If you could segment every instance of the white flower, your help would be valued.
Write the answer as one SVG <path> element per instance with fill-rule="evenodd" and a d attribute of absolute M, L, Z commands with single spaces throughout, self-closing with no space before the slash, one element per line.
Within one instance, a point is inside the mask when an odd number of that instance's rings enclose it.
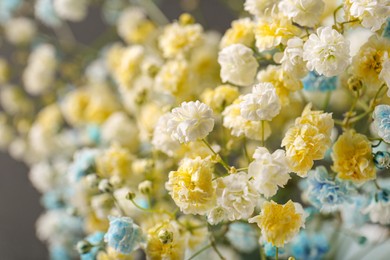
<path fill-rule="evenodd" d="M 227 220 L 227 212 L 223 207 L 219 206 L 211 210 L 207 216 L 207 221 L 212 225 L 216 225 L 220 223 L 225 220 Z"/>
<path fill-rule="evenodd" d="M 25 17 L 22 17 L 18 18 L 14 18 L 8 21 L 4 27 L 5 31 L 5 35 L 8 41 L 14 44 L 23 44 L 28 43 L 32 40 L 36 33 L 37 28 L 36 27 L 35 22 Z"/>
<path fill-rule="evenodd" d="M 349 42 L 338 32 L 330 27 L 321 27 L 317 30 L 317 34 L 311 34 L 304 45 L 303 59 L 307 62 L 307 68 L 310 70 L 316 70 L 320 74 L 329 77 L 338 75 L 344 72 L 350 62 L 349 47 Z"/>
<path fill-rule="evenodd" d="M 171 112 L 166 114 L 162 115 L 159 119 L 155 127 L 153 135 L 152 143 L 155 148 L 156 149 L 165 153 L 169 156 L 174 156 L 176 151 L 180 148 L 180 143 L 176 140 L 172 139 L 170 133 L 167 131 L 168 127 L 168 121 L 172 116 Z"/>
<path fill-rule="evenodd" d="M 259 195 L 252 183 L 249 181 L 248 176 L 245 172 L 238 172 L 238 173 L 229 175 L 229 176 L 216 179 L 216 184 L 217 204 L 226 210 L 227 218 L 231 221 L 249 218 L 252 214 L 259 198 Z"/>
<path fill-rule="evenodd" d="M 272 83 L 265 82 L 267 83 L 260 83 L 254 86 L 251 93 L 247 94 L 242 97 L 242 102 L 240 103 L 241 115 L 246 119 L 254 121 L 259 121 L 264 120 L 271 121 L 275 116 L 279 114 L 281 108 L 281 104 L 275 88 Z"/>
<path fill-rule="evenodd" d="M 198 101 L 194 102 L 192 101 L 190 102 L 183 102 L 180 107 L 174 108 L 172 111 L 172 117 L 167 121 L 168 127 L 168 131 L 171 133 L 171 137 L 177 140 L 182 143 L 185 142 L 185 143 L 205 138 L 213 129 L 214 123 L 213 113 L 212 109 L 205 104 Z"/>
<path fill-rule="evenodd" d="M 363 27 L 371 29 L 374 32 L 380 29 L 390 15 L 390 2 L 387 0 L 349 0 L 349 14 L 354 18 L 360 19 Z"/>
<path fill-rule="evenodd" d="M 280 11 L 286 16 L 291 19 L 295 22 L 302 26 L 306 26 L 311 27 L 315 26 L 319 21 L 324 10 L 325 5 L 322 0 L 282 0 L 278 6 Z"/>
<path fill-rule="evenodd" d="M 244 9 L 254 16 L 261 17 L 265 15 L 266 14 L 271 13 L 271 11 L 277 7 L 277 4 L 278 0 L 246 0 L 244 5 Z"/>
<path fill-rule="evenodd" d="M 267 198 L 275 195 L 279 187 L 283 187 L 287 183 L 290 178 L 289 174 L 290 170 L 286 158 L 284 150 L 278 149 L 272 155 L 265 147 L 258 147 L 253 156 L 254 160 L 249 166 L 248 172 L 250 177 L 252 177 L 254 185 L 259 193 L 263 194 Z"/>
<path fill-rule="evenodd" d="M 130 7 L 121 12 L 117 22 L 117 27 L 118 35 L 127 42 L 131 42 L 131 36 L 132 34 L 146 17 L 146 16 L 142 9 L 140 8 L 134 7 Z"/>
<path fill-rule="evenodd" d="M 54 9 L 60 18 L 76 22 L 80 21 L 84 19 L 87 13 L 88 9 L 88 0 L 54 0 Z"/>
<path fill-rule="evenodd" d="M 218 61 L 221 66 L 221 71 L 220 75 L 223 82 L 230 82 L 237 85 L 242 86 L 247 86 L 251 85 L 254 81 L 257 72 L 258 64 L 255 58 L 251 49 L 241 44 L 233 44 L 221 50 L 218 57 Z"/>
<path fill-rule="evenodd" d="M 362 213 L 365 214 L 369 214 L 370 220 L 374 223 L 379 223 L 383 225 L 385 225 L 390 224 L 390 202 L 378 201 L 372 201 L 369 206 L 364 209 L 363 209 Z"/>
<path fill-rule="evenodd" d="M 300 78 L 306 75 L 307 73 L 306 64 L 303 60 L 303 47 L 304 43 L 302 39 L 298 37 L 295 37 L 288 40 L 287 45 L 284 51 L 282 59 L 280 61 L 282 65 L 282 69 L 287 72 L 291 72 L 290 73 L 298 78 Z"/>
<path fill-rule="evenodd" d="M 29 178 L 32 183 L 37 190 L 43 193 L 44 193 L 51 190 L 55 188 L 55 187 L 58 183 L 58 178 L 55 170 L 48 162 L 42 161 L 38 163 L 33 165 L 30 170 L 29 174 Z"/>
<path fill-rule="evenodd" d="M 389 96 L 390 98 L 390 59 L 387 58 L 383 63 L 382 65 L 382 69 L 379 75 L 379 79 L 383 80 L 386 84 L 388 88 L 387 96 Z"/>

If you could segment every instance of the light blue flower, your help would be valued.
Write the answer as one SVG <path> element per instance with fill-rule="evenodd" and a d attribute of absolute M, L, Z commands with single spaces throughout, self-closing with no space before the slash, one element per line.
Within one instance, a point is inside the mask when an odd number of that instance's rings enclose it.
<path fill-rule="evenodd" d="M 44 193 L 42 197 L 41 198 L 41 202 L 43 206 L 47 209 L 51 210 L 52 209 L 58 209 L 63 208 L 66 206 L 65 199 L 65 195 L 63 190 L 61 189 L 57 190 L 54 190 Z"/>
<path fill-rule="evenodd" d="M 308 182 L 307 195 L 310 202 L 316 207 L 322 211 L 329 212 L 336 210 L 340 207 L 339 206 L 347 202 L 351 202 L 350 195 L 352 189 L 348 184 L 348 182 L 339 181 L 338 179 L 334 180 L 329 175 L 327 170 L 324 166 L 319 166 L 308 174 Z"/>
<path fill-rule="evenodd" d="M 68 247 L 58 244 L 50 246 L 49 251 L 50 259 L 53 260 L 70 260 L 74 259 L 74 257 L 71 253 L 70 249 Z"/>
<path fill-rule="evenodd" d="M 374 160 L 375 166 L 379 169 L 386 169 L 390 168 L 390 153 L 388 152 L 383 151 L 379 151 L 374 154 Z"/>
<path fill-rule="evenodd" d="M 383 37 L 390 39 L 390 18 L 388 18 L 382 34 Z"/>
<path fill-rule="evenodd" d="M 362 210 L 366 208 L 369 205 L 370 201 L 369 196 L 363 195 L 359 195 L 355 196 L 352 196 L 352 203 L 350 204 L 346 204 L 342 207 L 341 208 L 341 212 L 343 221 L 343 225 L 347 228 L 351 228 L 360 227 L 369 221 L 369 217 L 367 215 L 363 214 L 362 215 Z"/>
<path fill-rule="evenodd" d="M 327 77 L 320 75 L 314 71 L 310 71 L 307 76 L 302 79 L 303 87 L 304 85 L 304 90 L 309 91 L 318 91 L 323 92 L 332 91 L 336 89 L 337 85 L 337 77 Z"/>
<path fill-rule="evenodd" d="M 293 255 L 296 259 L 309 260 L 318 260 L 323 259 L 324 255 L 328 252 L 329 248 L 329 244 L 325 236 L 321 234 L 316 234 L 309 236 L 306 232 L 302 231 L 299 235 L 294 238 L 291 244 L 291 250 Z"/>
<path fill-rule="evenodd" d="M 60 25 L 61 21 L 54 9 L 53 2 L 52 0 L 37 0 L 36 4 L 35 5 L 35 14 L 37 18 L 38 18 L 44 23 L 49 26 L 55 27 Z"/>
<path fill-rule="evenodd" d="M 1 0 L 0 3 L 0 23 L 3 23 L 7 21 L 12 17 L 13 13 L 20 5 L 22 1 L 20 0 Z"/>
<path fill-rule="evenodd" d="M 388 105 L 378 105 L 377 107 L 376 105 L 373 115 L 374 122 L 374 127 L 377 132 L 378 136 L 382 138 L 386 143 L 390 143 L 390 106 Z"/>
<path fill-rule="evenodd" d="M 95 144 L 99 144 L 101 140 L 101 132 L 99 126 L 95 125 L 90 125 L 87 127 L 87 131 L 89 139 L 95 143 Z"/>
<path fill-rule="evenodd" d="M 109 222 L 110 220 L 109 228 L 107 232 L 104 237 L 104 241 L 107 242 L 108 246 L 112 247 L 118 252 L 124 254 L 129 254 L 133 251 L 138 248 L 139 244 L 143 241 L 142 236 L 141 230 L 138 225 L 135 224 L 131 218 L 127 217 L 117 217 L 109 216 Z"/>
<path fill-rule="evenodd" d="M 85 240 L 86 240 L 94 246 L 88 253 L 81 255 L 81 260 L 95 260 L 97 255 L 99 251 L 103 249 L 103 247 L 99 245 L 103 242 L 103 241 L 105 233 L 101 232 L 97 232 L 88 236 Z"/>
<path fill-rule="evenodd" d="M 265 243 L 264 248 L 264 252 L 267 257 L 275 257 L 276 253 L 276 247 L 271 244 L 273 243 Z M 281 256 L 279 255 L 284 254 L 285 250 L 283 248 L 279 248 L 278 251 L 278 256 Z"/>
<path fill-rule="evenodd" d="M 245 253 L 250 253 L 255 250 L 258 246 L 258 240 L 257 235 L 255 231 L 252 227 L 252 226 L 246 223 L 240 222 L 235 222 L 229 225 L 229 229 L 226 235 L 227 238 L 232 245 L 234 247 L 239 251 Z"/>
<path fill-rule="evenodd" d="M 90 173 L 94 172 L 95 168 L 95 161 L 96 157 L 99 153 L 99 150 L 95 149 L 86 148 L 76 152 L 74 156 L 74 160 L 69 169 L 69 175 L 70 179 L 72 182 L 76 182 L 80 180 L 83 176 L 85 176 Z"/>

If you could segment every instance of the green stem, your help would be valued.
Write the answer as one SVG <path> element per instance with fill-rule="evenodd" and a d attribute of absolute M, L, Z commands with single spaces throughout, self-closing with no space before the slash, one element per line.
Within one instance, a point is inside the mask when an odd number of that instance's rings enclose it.
<path fill-rule="evenodd" d="M 188 260 L 192 260 L 193 259 L 197 256 L 201 254 L 203 252 L 213 246 L 210 244 L 209 244 L 207 245 L 206 246 L 202 248 L 190 257 Z"/>
<path fill-rule="evenodd" d="M 214 250 L 220 258 L 221 260 L 225 260 L 226 259 L 221 253 L 218 249 L 214 240 L 213 238 L 211 244 L 211 245 Z"/>
<path fill-rule="evenodd" d="M 208 140 L 202 139 L 202 141 L 211 151 L 218 159 L 218 160 L 228 172 L 230 172 L 230 168 L 231 168 L 222 158 L 212 147 L 207 141 Z"/>
<path fill-rule="evenodd" d="M 116 206 L 119 210 L 122 216 L 125 216 L 126 215 L 125 212 L 120 205 L 118 201 L 112 193 L 111 194 L 113 199 Z"/>
<path fill-rule="evenodd" d="M 333 13 L 334 26 L 335 25 L 337 24 L 337 12 L 344 7 L 342 6 L 344 5 L 339 5 L 335 10 Z"/>
<path fill-rule="evenodd" d="M 327 91 L 326 96 L 324 101 L 323 110 L 324 111 L 326 111 L 329 105 L 332 93 L 332 91 Z"/>
<path fill-rule="evenodd" d="M 279 259 L 278 254 L 279 252 L 278 247 L 276 247 L 275 260 L 278 260 Z"/>
<path fill-rule="evenodd" d="M 261 244 L 260 247 L 260 256 L 261 260 L 266 260 L 266 258 L 263 246 Z"/>

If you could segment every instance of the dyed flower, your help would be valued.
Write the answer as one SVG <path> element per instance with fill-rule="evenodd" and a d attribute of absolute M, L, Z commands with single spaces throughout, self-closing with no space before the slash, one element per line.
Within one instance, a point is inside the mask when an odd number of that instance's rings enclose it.
<path fill-rule="evenodd" d="M 275 257 L 276 253 L 276 247 L 271 244 L 273 243 L 267 243 L 269 242 L 265 243 L 264 248 L 264 252 L 266 256 L 271 257 Z M 285 253 L 285 252 L 284 248 L 278 248 L 278 254 L 279 256 Z"/>
<path fill-rule="evenodd" d="M 117 251 L 123 254 L 129 254 L 140 246 L 139 244 L 143 241 L 142 232 L 139 226 L 135 224 L 131 218 L 127 217 L 117 217 L 109 216 L 110 224 L 109 228 L 107 232 L 104 237 L 104 241 L 111 247 Z"/>
<path fill-rule="evenodd" d="M 262 209 L 260 215 L 254 217 L 248 220 L 250 224 L 251 223 L 257 223 L 257 224 L 261 230 L 263 238 L 274 246 L 279 247 L 283 247 L 285 243 L 287 243 L 299 232 L 300 228 L 305 226 L 304 224 L 306 216 L 301 205 L 298 203 L 294 203 L 290 200 L 285 204 L 283 205 L 275 203 L 274 201 L 269 202 L 267 201 L 263 204 Z"/>
<path fill-rule="evenodd" d="M 239 251 L 247 254 L 253 252 L 258 246 L 257 236 L 256 232 L 252 227 L 252 226 L 246 223 L 240 222 L 235 222 L 231 224 L 230 223 L 228 232 L 226 233 L 226 237 L 232 245 L 235 248 Z"/>
<path fill-rule="evenodd" d="M 253 87 L 252 92 L 243 96 L 240 104 L 241 116 L 248 120 L 256 121 L 260 121 L 264 120 L 271 121 L 275 116 L 279 114 L 281 107 L 280 101 L 276 93 L 276 90 L 272 83 L 259 83 Z"/>
<path fill-rule="evenodd" d="M 316 71 L 311 71 L 307 76 L 302 79 L 303 85 L 305 90 L 308 91 L 317 91 L 324 92 L 336 90 L 338 78 L 336 77 L 328 77 L 322 76 L 315 72 Z"/>
<path fill-rule="evenodd" d="M 254 35 L 253 31 L 254 23 L 248 18 L 241 18 L 243 19 L 236 20 L 232 22 L 231 28 L 226 31 L 222 39 L 221 40 L 221 45 L 220 43 L 221 48 L 224 48 L 229 46 L 233 44 L 242 44 L 248 47 L 251 47 L 254 41 Z"/>
<path fill-rule="evenodd" d="M 350 180 L 357 183 L 362 183 L 376 178 L 376 169 L 372 157 L 371 144 L 365 135 L 357 133 L 353 130 L 348 130 L 342 134 L 334 144 L 332 153 L 333 165 L 332 169 L 337 173 L 339 178 L 345 180 Z"/>
<path fill-rule="evenodd" d="M 213 110 L 205 104 L 198 101 L 194 102 L 193 101 L 189 102 L 183 102 L 180 107 L 173 109 L 171 113 L 172 117 L 167 121 L 168 130 L 171 134 L 172 138 L 177 140 L 181 143 L 185 143 L 205 138 L 213 129 L 214 125 Z"/>
<path fill-rule="evenodd" d="M 253 212 L 257 203 L 259 196 L 254 186 L 249 180 L 249 176 L 244 172 L 239 172 L 222 178 L 218 178 L 215 182 L 217 199 L 217 205 L 221 206 L 225 210 L 227 217 L 230 221 L 249 218 Z"/>
<path fill-rule="evenodd" d="M 131 166 L 133 158 L 129 150 L 114 143 L 111 147 L 108 148 L 99 155 L 96 159 L 96 169 L 99 176 L 104 178 L 108 178 L 114 176 L 116 176 L 123 180 L 130 176 L 131 172 Z"/>
<path fill-rule="evenodd" d="M 56 27 L 60 25 L 61 25 L 61 21 L 56 12 L 53 5 L 54 4 L 52 0 L 38 0 L 35 4 L 35 16 L 39 19 L 45 24 L 52 27 Z"/>
<path fill-rule="evenodd" d="M 304 45 L 303 59 L 307 62 L 307 68 L 310 70 L 315 70 L 321 75 L 329 77 L 338 75 L 342 73 L 350 63 L 349 48 L 349 42 L 338 32 L 330 27 L 319 27 L 316 34 L 311 34 Z"/>
<path fill-rule="evenodd" d="M 83 20 L 86 16 L 87 14 L 89 1 L 87 0 L 55 0 L 53 1 L 54 9 L 60 18 L 71 21 L 76 22 Z"/>
<path fill-rule="evenodd" d="M 255 152 L 253 156 L 255 160 L 249 164 L 248 172 L 250 177 L 253 178 L 253 183 L 259 193 L 263 195 L 267 198 L 275 195 L 279 187 L 283 187 L 287 183 L 290 178 L 289 173 L 290 169 L 289 169 L 287 161 L 284 150 L 278 149 L 272 155 L 265 147 L 258 147 Z"/>
<path fill-rule="evenodd" d="M 69 170 L 69 177 L 72 183 L 73 182 L 77 182 L 83 177 L 95 171 L 96 164 L 95 160 L 99 153 L 99 150 L 95 149 L 85 148 L 84 149 L 77 151 L 74 155 L 73 163 L 70 165 Z"/>
<path fill-rule="evenodd" d="M 367 1 L 363 0 L 347 0 L 345 6 L 348 15 L 353 19 L 357 19 L 361 20 L 363 27 L 371 29 L 374 32 L 380 29 L 390 15 L 390 3 L 386 0 Z"/>
<path fill-rule="evenodd" d="M 364 209 L 362 211 L 363 214 L 368 214 L 370 218 L 370 220 L 374 223 L 379 223 L 382 225 L 386 225 L 390 224 L 390 202 L 389 197 L 390 191 L 388 190 L 380 190 L 372 199 L 370 204 Z"/>
<path fill-rule="evenodd" d="M 80 256 L 81 260 L 95 260 L 99 252 L 99 251 L 103 250 L 103 246 L 102 241 L 103 243 L 105 233 L 101 232 L 96 232 L 92 234 L 88 236 L 87 236 L 85 240 L 95 246 L 87 253 Z"/>
<path fill-rule="evenodd" d="M 21 44 L 28 44 L 32 40 L 35 35 L 37 30 L 36 25 L 33 20 L 23 17 L 19 17 L 21 18 L 14 18 L 8 21 L 4 27 L 5 31 L 5 35 L 8 41 L 16 45 Z"/>
<path fill-rule="evenodd" d="M 325 4 L 322 0 L 282 0 L 278 6 L 280 11 L 286 16 L 291 19 L 296 23 L 302 26 L 313 27 L 318 24 L 322 14 L 324 10 Z"/>
<path fill-rule="evenodd" d="M 221 50 L 218 57 L 218 62 L 221 67 L 221 71 L 220 75 L 223 82 L 229 82 L 241 86 L 247 86 L 251 85 L 254 81 L 257 71 L 258 63 L 253 55 L 254 54 L 252 50 L 244 45 L 240 44 L 233 44 Z"/>
<path fill-rule="evenodd" d="M 212 184 L 213 170 L 213 164 L 208 160 L 198 157 L 194 159 L 184 159 L 179 167 L 178 171 L 171 171 L 169 174 L 169 179 L 165 186 L 172 198 L 180 209 L 182 211 L 186 214 L 204 214 L 215 205 L 215 190 Z"/>
<path fill-rule="evenodd" d="M 267 14 L 270 14 L 272 10 L 276 7 L 277 7 L 277 0 L 246 0 L 243 8 L 251 14 L 260 18 L 261 17 Z"/>
<path fill-rule="evenodd" d="M 388 17 L 386 24 L 386 25 L 383 31 L 382 36 L 385 38 L 390 39 L 390 20 Z"/>
<path fill-rule="evenodd" d="M 323 259 L 325 255 L 329 250 L 330 246 L 325 236 L 321 234 L 317 234 L 309 235 L 305 232 L 301 231 L 298 236 L 294 238 L 291 245 L 292 247 L 292 255 L 297 259 L 314 260 L 318 260 Z"/>
<path fill-rule="evenodd" d="M 286 156 L 292 170 L 302 177 L 306 176 L 308 171 L 312 168 L 314 161 L 324 158 L 326 152 L 331 144 L 331 132 L 334 125 L 331 113 L 324 113 L 321 111 L 311 111 L 311 105 L 309 104 L 302 113 L 302 116 L 296 119 L 295 125 L 288 130 L 282 142 L 282 146 L 286 146 Z"/>
<path fill-rule="evenodd" d="M 317 208 L 324 212 L 331 212 L 336 210 L 345 203 L 351 202 L 350 196 L 351 192 L 350 188 L 346 182 L 340 181 L 338 179 L 334 180 L 328 173 L 327 169 L 323 166 L 318 166 L 314 171 L 309 172 L 307 181 L 309 186 L 304 190 L 306 190 L 306 194 L 310 202 Z"/>
<path fill-rule="evenodd" d="M 8 20 L 12 17 L 14 11 L 19 7 L 22 2 L 22 0 L 6 0 L 0 2 L 0 23 L 2 23 Z"/>
<path fill-rule="evenodd" d="M 302 39 L 298 37 L 293 37 L 287 41 L 287 45 L 284 51 L 283 56 L 280 61 L 283 70 L 292 74 L 299 78 L 304 77 L 307 73 L 306 64 L 303 60 L 303 47 L 304 43 Z"/>
<path fill-rule="evenodd" d="M 171 138 L 170 132 L 168 132 L 168 121 L 171 119 L 172 115 L 171 113 L 167 113 L 162 116 L 161 116 L 156 125 L 155 128 L 153 135 L 152 143 L 155 148 L 156 149 L 165 153 L 169 156 L 174 156 L 176 152 L 180 147 L 180 143 L 178 141 Z"/>
<path fill-rule="evenodd" d="M 189 77 L 190 73 L 189 69 L 189 65 L 187 61 L 183 59 L 173 59 L 175 60 L 170 60 L 163 65 L 157 75 L 155 79 L 155 84 L 156 88 L 173 95 L 178 96 L 188 91 L 189 85 Z"/>
<path fill-rule="evenodd" d="M 221 85 L 214 89 L 206 89 L 201 96 L 203 102 L 211 108 L 214 112 L 221 113 L 224 109 L 227 106 L 231 104 L 237 99 L 240 94 L 238 90 L 238 88 L 228 85 Z"/>
<path fill-rule="evenodd" d="M 390 106 L 388 105 L 383 105 L 385 104 L 376 106 L 373 115 L 374 122 L 374 127 L 377 132 L 378 136 L 382 138 L 385 142 L 390 143 Z"/>
<path fill-rule="evenodd" d="M 374 160 L 375 166 L 379 169 L 389 169 L 390 167 L 390 153 L 388 152 L 379 151 L 374 154 Z"/>

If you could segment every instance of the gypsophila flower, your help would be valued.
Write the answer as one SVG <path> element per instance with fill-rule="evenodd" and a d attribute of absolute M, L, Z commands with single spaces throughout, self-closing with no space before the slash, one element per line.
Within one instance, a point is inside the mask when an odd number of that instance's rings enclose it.
<path fill-rule="evenodd" d="M 169 131 L 168 130 L 168 121 L 172 118 L 172 114 L 170 113 L 166 113 L 160 117 L 155 127 L 155 129 L 153 135 L 152 143 L 154 147 L 158 150 L 163 152 L 170 156 L 174 156 L 176 151 L 180 148 L 180 143 L 176 140 L 172 139 Z"/>
<path fill-rule="evenodd" d="M 240 44 L 233 44 L 221 50 L 218 57 L 218 62 L 221 67 L 221 71 L 220 75 L 223 82 L 229 82 L 241 86 L 247 86 L 251 85 L 254 81 L 257 72 L 258 64 L 255 58 L 252 50 L 244 45 Z"/>
<path fill-rule="evenodd" d="M 379 75 L 379 79 L 383 80 L 386 84 L 388 88 L 387 95 L 388 96 L 390 97 L 390 58 L 389 60 L 387 56 L 386 58 L 382 65 L 382 69 Z"/>
<path fill-rule="evenodd" d="M 264 252 L 266 256 L 271 257 L 275 257 L 276 253 L 276 247 L 271 244 L 273 243 L 266 242 L 264 245 Z M 278 248 L 278 252 L 279 256 L 284 254 L 285 253 L 285 249 L 283 248 Z"/>
<path fill-rule="evenodd" d="M 310 70 L 316 70 L 321 75 L 329 77 L 338 75 L 342 73 L 350 63 L 349 46 L 349 42 L 345 39 L 343 35 L 330 27 L 321 27 L 317 29 L 316 34 L 311 34 L 304 45 L 303 59 L 307 62 L 307 68 Z"/>
<path fill-rule="evenodd" d="M 388 18 L 384 29 L 382 34 L 382 38 L 383 37 L 390 39 L 390 18 Z"/>
<path fill-rule="evenodd" d="M 371 202 L 366 208 L 362 210 L 362 213 L 367 214 L 369 215 L 370 219 L 373 223 L 379 223 L 382 225 L 386 225 L 390 224 L 390 204 L 389 197 L 390 191 L 386 190 L 380 190 L 371 200 Z"/>
<path fill-rule="evenodd" d="M 213 112 L 207 105 L 198 101 L 194 102 L 192 101 L 190 102 L 183 102 L 180 107 L 173 109 L 171 113 L 173 115 L 168 119 L 167 126 L 172 138 L 177 140 L 182 143 L 185 143 L 205 138 L 213 129 L 214 125 Z"/>
<path fill-rule="evenodd" d="M 322 0 L 283 0 L 278 5 L 279 9 L 283 14 L 291 19 L 298 24 L 302 26 L 313 27 L 318 23 L 324 10 L 325 4 Z"/>
<path fill-rule="evenodd" d="M 255 152 L 253 156 L 255 160 L 249 164 L 248 172 L 249 176 L 253 178 L 253 183 L 259 193 L 263 195 L 267 198 L 275 195 L 279 187 L 284 187 L 290 178 L 289 173 L 290 171 L 284 150 L 279 149 L 271 154 L 266 148 L 262 147 L 258 147 Z"/>
<path fill-rule="evenodd" d="M 102 250 L 103 246 L 102 241 L 103 243 L 105 233 L 101 232 L 96 232 L 88 236 L 84 239 L 93 245 L 93 247 L 88 253 L 80 255 L 81 260 L 92 260 L 96 259 L 97 256 L 99 251 Z"/>
<path fill-rule="evenodd" d="M 255 121 L 259 121 L 264 120 L 271 121 L 275 116 L 279 114 L 281 108 L 281 104 L 278 96 L 277 96 L 275 87 L 270 83 L 259 83 L 253 87 L 252 92 L 243 96 L 240 105 L 241 114 L 245 119 Z"/>
<path fill-rule="evenodd" d="M 233 246 L 234 247 L 241 252 L 246 253 L 250 253 L 254 251 L 258 246 L 257 236 L 256 232 L 252 227 L 252 226 L 246 223 L 239 222 L 235 222 L 231 224 L 230 223 L 228 232 L 226 233 L 226 237 Z"/>
<path fill-rule="evenodd" d="M 73 163 L 70 165 L 69 170 L 69 177 L 71 181 L 76 182 L 78 181 L 84 176 L 95 171 L 96 165 L 95 159 L 99 154 L 99 150 L 95 149 L 93 149 L 85 148 L 75 153 Z"/>
<path fill-rule="evenodd" d="M 60 18 L 76 22 L 84 19 L 87 13 L 88 9 L 89 0 L 54 0 L 53 3 L 54 9 Z"/>
<path fill-rule="evenodd" d="M 142 236 L 142 232 L 139 226 L 135 224 L 131 218 L 127 217 L 117 217 L 109 216 L 110 225 L 108 230 L 104 237 L 104 241 L 111 247 L 115 249 L 116 251 L 126 255 L 137 249 L 140 245 L 143 240 Z"/>
<path fill-rule="evenodd" d="M 307 76 L 302 79 L 303 85 L 305 90 L 308 91 L 315 91 L 326 92 L 335 90 L 337 86 L 337 77 L 327 77 L 320 75 L 314 71 L 310 71 L 307 75 Z"/>
<path fill-rule="evenodd" d="M 306 64 L 303 60 L 303 48 L 304 42 L 301 38 L 297 37 L 293 37 L 287 41 L 287 45 L 283 53 L 283 55 L 280 61 L 281 64 L 284 71 L 289 72 L 296 76 L 296 77 L 300 78 L 306 75 L 307 73 Z"/>
<path fill-rule="evenodd" d="M 374 154 L 374 160 L 375 166 L 379 169 L 389 169 L 390 167 L 390 153 L 388 152 L 383 151 L 379 151 Z"/>
<path fill-rule="evenodd" d="M 328 251 L 329 251 L 330 247 L 329 243 L 324 235 L 320 234 L 314 234 L 308 235 L 305 231 L 301 231 L 297 237 L 293 239 L 292 244 L 292 255 L 298 259 L 313 260 L 317 260 L 322 259 Z"/>
<path fill-rule="evenodd" d="M 265 15 L 270 13 L 277 8 L 277 0 L 246 0 L 244 5 L 244 9 L 253 15 L 259 17 L 261 17 Z"/>

